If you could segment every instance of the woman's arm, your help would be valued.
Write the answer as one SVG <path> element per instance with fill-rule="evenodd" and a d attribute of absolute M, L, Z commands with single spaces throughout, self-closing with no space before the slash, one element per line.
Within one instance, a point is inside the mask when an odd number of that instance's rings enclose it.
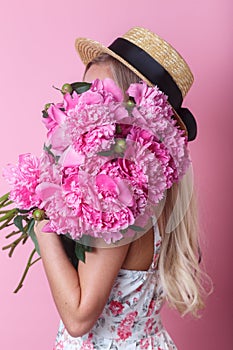
<path fill-rule="evenodd" d="M 79 262 L 78 271 L 73 267 L 64 251 L 59 236 L 54 233 L 45 233 L 41 232 L 45 222 L 41 221 L 35 227 L 35 231 L 38 241 L 41 255 L 44 267 L 53 297 L 60 316 L 66 328 L 70 335 L 76 337 L 81 336 L 89 331 L 93 326 L 105 306 L 116 276 L 124 261 L 129 247 L 128 245 L 112 248 L 94 248 L 91 253 L 86 252 L 86 263 Z"/>

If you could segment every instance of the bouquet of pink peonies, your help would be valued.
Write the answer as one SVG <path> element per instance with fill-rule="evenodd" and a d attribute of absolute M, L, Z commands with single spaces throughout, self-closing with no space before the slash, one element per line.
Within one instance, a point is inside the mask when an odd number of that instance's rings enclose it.
<path fill-rule="evenodd" d="M 35 248 L 30 256 L 24 273 L 17 290 L 21 287 L 28 269 L 37 259 L 32 261 L 35 252 L 39 252 L 33 228 L 36 220 L 48 219 L 43 231 L 52 232 L 61 235 L 68 255 L 76 266 L 79 259 L 85 260 L 85 252 L 99 240 L 107 245 L 121 243 L 125 238 L 134 239 L 138 233 L 143 234 L 147 223 L 153 215 L 154 208 L 164 196 L 166 190 L 181 179 L 189 167 L 190 162 L 186 135 L 178 128 L 166 96 L 156 87 L 149 87 L 144 83 L 131 84 L 127 92 L 128 100 L 124 103 L 124 95 L 118 86 L 110 79 L 100 80 L 96 79 L 92 84 L 86 83 L 64 84 L 63 89 L 63 102 L 55 104 L 47 104 L 43 112 L 43 121 L 48 131 L 42 154 L 39 158 L 29 153 L 20 155 L 17 165 L 8 165 L 4 170 L 3 175 L 11 187 L 11 191 L 0 199 L 0 229 L 13 225 L 17 228 L 6 237 L 17 235 L 17 240 L 2 249 L 10 249 L 9 255 L 11 256 L 16 246 L 30 236 L 35 244 Z M 74 250 L 74 255 L 69 249 L 71 243 Z M 14 207 L 6 211 L 7 205 Z"/>

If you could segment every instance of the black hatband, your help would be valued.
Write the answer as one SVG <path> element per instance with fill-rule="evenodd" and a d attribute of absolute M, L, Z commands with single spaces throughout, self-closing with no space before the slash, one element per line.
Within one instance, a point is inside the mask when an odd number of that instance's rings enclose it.
<path fill-rule="evenodd" d="M 168 100 L 171 105 L 176 111 L 181 118 L 185 125 L 187 129 L 188 133 L 188 141 L 193 141 L 196 137 L 197 131 L 197 127 L 195 119 L 191 112 L 187 109 L 181 107 L 183 100 L 182 94 L 179 88 L 169 73 L 153 58 L 149 54 L 139 47 L 135 45 L 129 41 L 123 38 L 117 38 L 108 48 L 116 54 L 122 58 L 132 66 L 144 76 L 153 84 L 158 86 L 160 90 L 164 92 L 168 96 Z"/>
<path fill-rule="evenodd" d="M 153 84 L 158 86 L 168 97 L 170 103 L 174 109 L 178 109 L 181 105 L 183 100 L 181 92 L 177 85 L 169 73 L 153 58 L 146 52 L 144 50 L 123 38 L 117 38 L 108 48 L 115 53 L 121 57 L 136 69 L 144 76 Z"/>

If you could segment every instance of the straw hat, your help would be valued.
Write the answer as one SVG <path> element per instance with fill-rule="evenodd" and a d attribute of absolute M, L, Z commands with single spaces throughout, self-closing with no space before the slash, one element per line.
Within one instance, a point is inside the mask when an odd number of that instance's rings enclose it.
<path fill-rule="evenodd" d="M 190 111 L 186 108 L 181 107 L 183 100 L 190 88 L 193 82 L 193 75 L 188 65 L 178 52 L 167 42 L 152 32 L 144 28 L 138 27 L 134 27 L 121 37 L 116 39 L 108 48 L 96 41 L 85 38 L 77 38 L 75 44 L 76 49 L 85 66 L 102 53 L 106 53 L 118 60 L 132 71 L 150 86 L 156 85 L 168 96 L 168 100 L 172 107 L 179 125 L 186 131 L 189 141 L 194 140 L 196 136 L 197 128 L 195 119 Z"/>

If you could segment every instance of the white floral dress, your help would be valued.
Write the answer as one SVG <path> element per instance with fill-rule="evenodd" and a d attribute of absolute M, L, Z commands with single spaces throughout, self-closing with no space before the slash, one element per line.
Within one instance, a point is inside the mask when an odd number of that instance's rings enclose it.
<path fill-rule="evenodd" d="M 157 226 L 154 226 L 154 237 L 155 245 L 153 261 L 148 271 L 138 271 L 121 269 L 116 279 L 107 303 L 101 315 L 92 329 L 86 335 L 76 338 L 70 336 L 61 321 L 53 350 L 111 350 L 133 350 L 137 349 L 158 350 L 172 350 L 177 349 L 161 322 L 160 313 L 164 298 L 164 293 L 161 284 L 157 264 L 161 242 Z"/>

